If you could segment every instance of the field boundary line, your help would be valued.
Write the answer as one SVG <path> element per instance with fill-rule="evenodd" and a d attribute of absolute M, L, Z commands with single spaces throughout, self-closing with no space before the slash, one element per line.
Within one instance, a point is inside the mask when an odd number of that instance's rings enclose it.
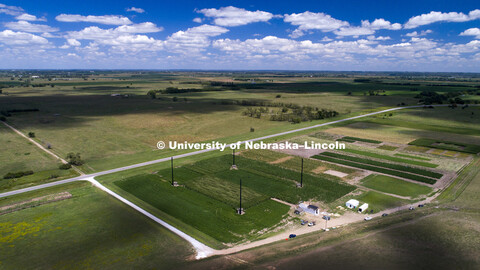
<path fill-rule="evenodd" d="M 9 128 L 17 134 L 21 136 L 29 141 L 42 150 L 56 159 L 59 160 L 64 164 L 68 164 L 68 162 L 57 155 L 43 146 L 42 145 L 31 138 L 30 138 L 17 129 L 10 125 L 4 121 L 1 121 L 5 126 Z M 81 175 L 84 175 L 84 173 L 74 166 L 72 166 L 73 169 Z"/>

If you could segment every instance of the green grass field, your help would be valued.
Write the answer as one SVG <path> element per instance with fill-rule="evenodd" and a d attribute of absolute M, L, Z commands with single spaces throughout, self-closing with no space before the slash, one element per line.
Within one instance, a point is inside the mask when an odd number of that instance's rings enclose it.
<path fill-rule="evenodd" d="M 5 191 L 17 188 L 21 188 L 53 181 L 76 176 L 78 175 L 73 169 L 67 170 L 61 170 L 57 168 L 61 163 L 45 152 L 40 149 L 24 138 L 18 135 L 4 125 L 0 123 L 0 145 L 2 145 L 2 153 L 0 156 L 0 191 Z M 35 174 L 12 179 L 3 179 L 4 175 L 10 172 L 28 171 L 32 170 Z"/>
<path fill-rule="evenodd" d="M 445 150 L 451 150 L 459 152 L 463 152 L 467 153 L 476 154 L 480 152 L 480 145 L 476 145 L 457 142 L 438 140 L 425 138 L 421 138 L 416 140 L 409 143 L 409 145 L 411 145 L 427 147 Z"/>
<path fill-rule="evenodd" d="M 246 214 L 241 216 L 235 213 L 235 210 L 230 205 L 187 188 L 173 187 L 169 183 L 154 175 L 142 175 L 114 183 L 121 188 L 171 216 L 208 235 L 220 242 L 227 243 L 239 242 L 245 239 L 253 240 L 261 236 L 260 231 L 278 224 L 285 216 L 290 207 L 271 200 L 267 200 L 250 208 L 246 209 Z"/>
<path fill-rule="evenodd" d="M 432 189 L 426 186 L 421 185 L 412 183 L 406 181 L 383 175 L 370 175 L 363 179 L 362 178 L 361 184 L 366 187 L 379 191 L 398 195 L 408 197 L 414 198 L 418 197 L 422 195 L 426 195 L 433 191 Z"/>
<path fill-rule="evenodd" d="M 387 209 L 401 206 L 407 204 L 409 201 L 382 194 L 377 192 L 369 191 L 355 197 L 355 199 L 359 200 L 361 204 L 364 203 L 368 203 L 369 207 L 367 211 L 369 214 L 373 209 L 373 214 L 383 210 Z"/>
<path fill-rule="evenodd" d="M 193 255 L 193 251 L 185 241 L 132 209 L 101 191 L 86 184 L 80 183 L 75 183 L 12 197 L 0 200 L 0 206 L 30 199 L 47 194 L 67 191 L 73 194 L 72 198 L 35 207 L 7 214 L 0 216 L 0 268 L 5 269 L 146 269 L 169 269 L 181 266 L 187 258 Z"/>
<path fill-rule="evenodd" d="M 380 116 L 374 116 L 368 121 L 372 123 L 423 130 L 427 130 L 433 133 L 446 133 L 468 135 L 472 135 L 477 136 L 480 132 L 480 119 L 476 116 L 480 111 L 478 107 L 471 107 L 463 109 L 460 108 L 454 109 L 443 107 L 438 107 L 434 109 L 409 109 L 395 112 L 392 117 L 384 118 Z"/>

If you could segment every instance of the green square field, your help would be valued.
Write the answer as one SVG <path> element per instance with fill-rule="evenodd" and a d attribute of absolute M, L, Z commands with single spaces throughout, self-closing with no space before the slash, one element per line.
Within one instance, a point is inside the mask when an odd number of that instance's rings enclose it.
<path fill-rule="evenodd" d="M 374 189 L 378 191 L 408 197 L 415 198 L 420 196 L 429 194 L 432 190 L 431 188 L 423 185 L 413 183 L 399 179 L 383 175 L 375 175 L 375 174 L 367 177 L 362 180 L 362 185 L 368 188 Z"/>

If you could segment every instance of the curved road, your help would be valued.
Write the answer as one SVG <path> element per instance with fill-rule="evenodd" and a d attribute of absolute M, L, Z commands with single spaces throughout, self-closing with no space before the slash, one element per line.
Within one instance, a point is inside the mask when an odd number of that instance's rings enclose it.
<path fill-rule="evenodd" d="M 0 198 L 14 195 L 45 188 L 72 182 L 77 181 L 89 181 L 95 186 L 106 192 L 126 204 L 165 227 L 174 233 L 191 243 L 197 253 L 197 258 L 203 258 L 215 254 L 215 253 L 220 254 L 225 253 L 220 251 L 219 252 L 203 244 L 197 240 L 158 218 L 134 204 L 102 185 L 93 177 L 114 173 L 163 162 L 169 161 L 171 157 L 159 159 L 113 169 L 72 178 L 49 183 L 11 191 L 0 194 Z M 403 109 L 420 108 L 425 107 L 422 105 L 417 106 L 412 106 L 398 107 L 370 113 L 329 122 L 283 132 L 243 141 L 241 143 L 258 141 L 316 128 L 357 119 L 370 116 Z M 212 151 L 219 150 L 214 148 L 215 149 L 206 149 L 173 156 L 176 159 L 200 154 Z M 432 105 L 438 107 L 443 107 L 449 105 Z M 44 150 L 43 146 L 36 144 L 36 145 Z M 24 136 L 20 131 L 20 135 Z M 477 105 L 469 105 L 472 106 L 479 106 Z M 10 127 L 15 130 L 13 127 L 9 126 Z"/>

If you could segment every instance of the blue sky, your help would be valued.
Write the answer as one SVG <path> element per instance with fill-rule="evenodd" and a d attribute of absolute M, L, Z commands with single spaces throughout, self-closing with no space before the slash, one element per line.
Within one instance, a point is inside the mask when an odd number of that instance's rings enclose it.
<path fill-rule="evenodd" d="M 189 1 L 97 1 L 85 0 L 80 2 L 66 1 L 10 1 L 0 0 L 0 68 L 7 69 L 33 68 L 56 69 L 220 69 L 331 70 L 480 72 L 480 1 L 358 1 Z"/>

